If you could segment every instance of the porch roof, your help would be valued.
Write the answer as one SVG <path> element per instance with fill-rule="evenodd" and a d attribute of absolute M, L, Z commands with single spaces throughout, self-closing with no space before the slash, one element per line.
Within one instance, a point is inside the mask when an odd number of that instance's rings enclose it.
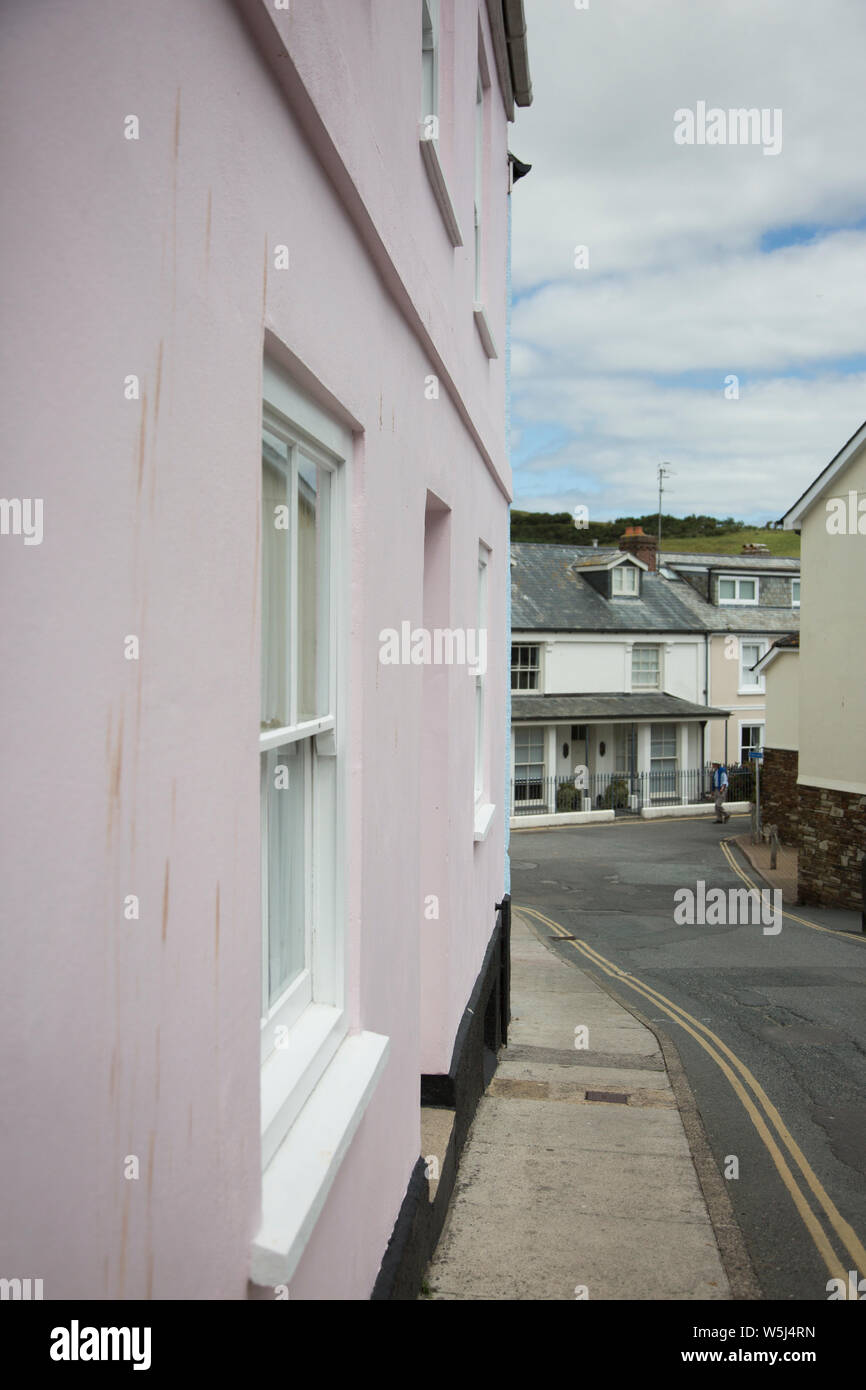
<path fill-rule="evenodd" d="M 546 720 L 578 723 L 629 722 L 644 720 L 663 720 L 692 721 L 728 718 L 731 710 L 696 704 L 672 695 L 656 691 L 628 693 L 570 694 L 545 695 L 512 693 L 512 722 Z"/>

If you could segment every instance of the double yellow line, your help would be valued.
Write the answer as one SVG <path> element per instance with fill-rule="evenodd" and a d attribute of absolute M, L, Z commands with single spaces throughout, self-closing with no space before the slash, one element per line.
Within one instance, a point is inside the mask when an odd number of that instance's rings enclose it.
<path fill-rule="evenodd" d="M 789 920 L 817 931 L 836 936 L 861 945 L 866 945 L 866 935 L 857 935 L 828 928 L 790 912 L 782 906 L 782 915 Z M 736 861 L 728 841 L 720 841 L 720 847 L 725 858 L 733 872 L 752 889 L 759 891 L 758 886 Z"/>
<path fill-rule="evenodd" d="M 837 1209 L 784 1123 L 779 1113 L 751 1071 L 711 1029 L 658 991 L 617 966 L 583 941 L 571 939 L 569 944 L 599 970 L 641 995 L 692 1036 L 720 1068 L 749 1116 L 772 1160 L 831 1277 L 846 1280 L 848 1272 L 835 1247 L 839 1243 L 862 1276 L 866 1271 L 866 1250 L 854 1230 Z M 563 927 L 535 909 L 515 906 L 516 911 L 545 925 L 561 938 L 570 937 Z M 802 1188 L 790 1166 L 777 1138 L 801 1173 Z M 813 1205 L 818 1206 L 832 1231 L 828 1234 L 815 1211 Z M 804 1188 L 813 1194 L 811 1205 Z"/>

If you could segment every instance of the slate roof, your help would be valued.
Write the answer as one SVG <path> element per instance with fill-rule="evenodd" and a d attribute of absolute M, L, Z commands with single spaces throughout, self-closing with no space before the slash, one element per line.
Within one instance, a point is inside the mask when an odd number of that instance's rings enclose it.
<path fill-rule="evenodd" d="M 575 560 L 585 561 L 605 554 L 609 558 L 619 553 L 615 548 L 591 547 L 549 543 L 514 542 L 511 547 L 512 629 L 514 633 L 544 631 L 667 633 L 683 632 L 786 633 L 799 626 L 799 610 L 742 605 L 717 607 L 705 601 L 684 578 L 668 579 L 656 572 L 642 573 L 640 598 L 620 596 L 605 599 L 572 565 Z M 750 557 L 697 557 L 688 560 L 745 559 Z M 799 571 L 799 560 L 792 562 Z"/>
<path fill-rule="evenodd" d="M 691 565 L 721 570 L 738 570 L 799 574 L 801 565 L 800 558 L 761 554 L 745 555 L 741 554 L 729 555 L 710 553 L 694 553 L 669 551 L 662 549 L 659 563 L 672 567 Z"/>
<path fill-rule="evenodd" d="M 694 614 L 695 621 L 701 630 L 719 633 L 787 634 L 799 629 L 800 609 L 789 607 L 772 607 L 759 604 L 715 605 L 709 604 L 686 580 L 678 579 L 671 581 L 661 581 L 677 586 L 677 593 L 683 605 Z"/>
<path fill-rule="evenodd" d="M 629 693 L 571 694 L 544 695 L 512 693 L 512 722 L 534 719 L 558 720 L 583 723 L 595 720 L 631 721 L 641 719 L 663 719 L 690 720 L 720 718 L 727 718 L 731 710 L 695 704 L 669 694 L 648 691 Z"/>

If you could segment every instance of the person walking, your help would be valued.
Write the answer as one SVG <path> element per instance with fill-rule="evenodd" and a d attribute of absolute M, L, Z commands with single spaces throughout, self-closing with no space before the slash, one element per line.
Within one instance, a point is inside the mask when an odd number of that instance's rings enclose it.
<path fill-rule="evenodd" d="M 724 802 L 727 796 L 729 783 L 726 769 L 716 761 L 713 765 L 712 787 L 716 814 L 715 819 L 716 823 L 725 823 L 730 819 L 730 815 L 724 808 Z"/>

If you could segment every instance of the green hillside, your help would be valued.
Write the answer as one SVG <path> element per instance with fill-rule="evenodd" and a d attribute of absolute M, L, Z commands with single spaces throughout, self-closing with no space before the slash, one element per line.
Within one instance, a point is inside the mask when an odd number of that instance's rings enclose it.
<path fill-rule="evenodd" d="M 739 554 L 745 543 L 761 543 L 766 545 L 772 554 L 781 557 L 800 558 L 800 537 L 797 532 L 780 530 L 767 530 L 759 528 L 747 528 L 741 531 L 709 537 L 704 536 L 667 538 L 663 530 L 662 541 L 662 552 L 666 549 L 691 553 L 698 552 L 727 555 Z"/>
<path fill-rule="evenodd" d="M 763 543 L 773 555 L 800 557 L 799 534 L 769 527 L 751 527 L 731 517 L 721 519 L 703 515 L 680 517 L 662 514 L 662 550 L 738 555 L 745 543 Z M 576 529 L 571 513 L 530 512 L 511 509 L 511 537 L 513 541 L 590 545 L 596 540 L 600 546 L 613 546 L 628 526 L 641 526 L 650 535 L 657 535 L 658 515 L 628 516 L 605 522 L 589 522 L 585 528 Z"/>

